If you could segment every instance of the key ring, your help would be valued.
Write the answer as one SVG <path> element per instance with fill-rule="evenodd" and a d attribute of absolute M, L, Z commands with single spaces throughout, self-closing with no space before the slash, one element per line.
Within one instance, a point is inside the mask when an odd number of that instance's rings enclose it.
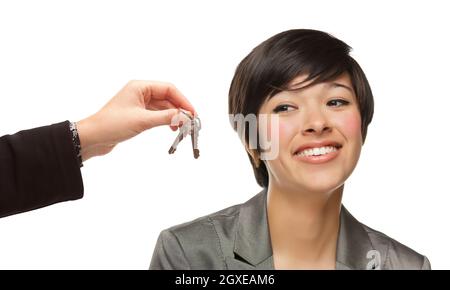
<path fill-rule="evenodd" d="M 179 112 L 186 116 L 189 120 L 189 122 L 185 121 L 184 123 L 180 121 L 178 126 L 179 128 L 179 132 L 171 146 L 169 150 L 169 154 L 174 154 L 179 144 L 187 135 L 191 135 L 192 147 L 194 157 L 196 160 L 199 156 L 198 141 L 199 130 L 201 129 L 201 125 L 200 118 L 188 111 L 184 110 L 180 108 Z M 179 119 L 179 114 L 177 116 Z"/>

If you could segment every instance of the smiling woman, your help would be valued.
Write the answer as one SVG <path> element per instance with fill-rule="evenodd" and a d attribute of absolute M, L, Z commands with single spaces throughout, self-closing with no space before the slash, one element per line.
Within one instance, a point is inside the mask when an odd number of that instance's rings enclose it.
<path fill-rule="evenodd" d="M 240 135 L 254 170 L 256 180 L 264 189 L 247 202 L 163 231 L 159 237 L 151 263 L 150 269 L 431 269 L 427 258 L 389 237 L 358 222 L 341 204 L 345 182 L 356 167 L 374 110 L 373 97 L 368 81 L 358 63 L 349 55 L 350 47 L 340 40 L 324 32 L 313 30 L 299 29 L 282 32 L 261 43 L 244 58 L 237 68 L 229 91 L 229 111 L 231 115 L 256 116 L 271 116 L 266 123 L 257 118 L 248 118 L 257 122 L 259 138 L 263 132 L 277 132 L 270 138 L 276 141 L 277 154 L 268 158 L 263 158 L 264 145 L 252 146 L 252 124 L 245 123 L 245 133 Z M 239 124 L 233 123 L 234 129 L 239 132 Z"/>

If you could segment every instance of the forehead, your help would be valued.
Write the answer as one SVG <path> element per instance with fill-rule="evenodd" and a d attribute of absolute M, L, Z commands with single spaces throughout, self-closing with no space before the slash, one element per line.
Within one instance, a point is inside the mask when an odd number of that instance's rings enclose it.
<path fill-rule="evenodd" d="M 308 87 L 312 82 L 313 84 L 314 79 L 304 82 L 307 78 L 309 74 L 304 74 L 300 75 L 295 78 L 290 82 L 289 81 L 288 88 L 290 90 L 301 90 L 302 88 L 307 89 L 313 87 L 326 85 L 325 87 L 332 89 L 331 88 L 339 87 L 339 85 L 343 85 L 351 89 L 352 93 L 353 91 L 353 86 L 350 77 L 350 75 L 346 72 L 334 79 L 323 82 L 317 83 Z"/>

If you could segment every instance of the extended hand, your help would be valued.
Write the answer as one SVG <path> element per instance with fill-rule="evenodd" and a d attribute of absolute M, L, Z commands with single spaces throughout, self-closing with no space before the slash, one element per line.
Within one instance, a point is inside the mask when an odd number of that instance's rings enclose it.
<path fill-rule="evenodd" d="M 119 143 L 131 138 L 148 129 L 162 125 L 171 125 L 171 120 L 178 112 L 178 108 L 182 108 L 195 114 L 195 110 L 189 102 L 175 86 L 169 83 L 150 81 L 131 81 L 123 88 L 99 111 L 93 115 L 76 123 L 80 139 L 82 156 L 83 162 L 94 156 L 104 155 L 108 153 Z M 176 130 L 176 126 L 171 126 L 172 130 Z"/>

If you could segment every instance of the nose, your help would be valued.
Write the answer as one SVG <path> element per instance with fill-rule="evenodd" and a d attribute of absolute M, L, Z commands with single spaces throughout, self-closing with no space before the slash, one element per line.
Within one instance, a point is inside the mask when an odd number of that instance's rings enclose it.
<path fill-rule="evenodd" d="M 302 134 L 306 136 L 311 135 L 321 135 L 328 132 L 331 132 L 332 129 L 323 113 L 319 110 L 314 110 L 313 112 L 309 112 L 309 113 L 305 121 L 305 125 L 302 130 Z"/>

